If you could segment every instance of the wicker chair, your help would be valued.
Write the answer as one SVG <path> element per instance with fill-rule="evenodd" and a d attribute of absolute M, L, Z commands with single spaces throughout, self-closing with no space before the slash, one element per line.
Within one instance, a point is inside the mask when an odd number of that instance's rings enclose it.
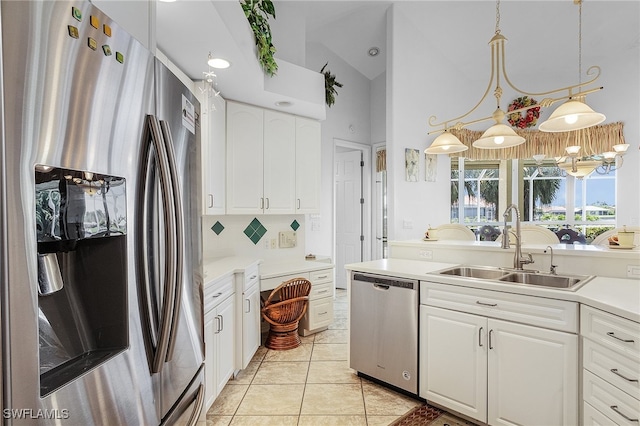
<path fill-rule="evenodd" d="M 284 282 L 273 290 L 269 296 L 264 302 L 261 312 L 263 317 L 270 325 L 268 335 L 265 343 L 265 347 L 275 350 L 283 350 L 292 349 L 298 347 L 301 342 L 298 333 L 298 327 L 299 321 L 306 312 L 308 304 L 308 298 L 311 288 L 311 282 L 303 278 L 295 278 Z"/>

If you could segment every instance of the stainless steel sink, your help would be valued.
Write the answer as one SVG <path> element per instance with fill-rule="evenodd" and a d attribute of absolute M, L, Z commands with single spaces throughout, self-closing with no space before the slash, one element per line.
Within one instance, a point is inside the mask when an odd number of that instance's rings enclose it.
<path fill-rule="evenodd" d="M 498 279 L 508 274 L 506 271 L 495 268 L 471 267 L 457 267 L 440 272 L 440 274 L 457 276 L 464 277 L 484 279 Z"/>
<path fill-rule="evenodd" d="M 470 266 L 460 266 L 441 271 L 440 274 L 460 277 L 499 281 L 507 283 L 531 285 L 538 286 L 575 291 L 576 290 L 593 278 L 593 276 L 575 275 L 555 275 L 533 271 L 524 271 L 508 270 L 492 267 Z"/>
<path fill-rule="evenodd" d="M 579 286 L 583 285 L 592 278 L 592 276 L 570 275 L 556 275 L 528 272 L 513 272 L 499 278 L 500 281 L 539 286 L 550 287 L 561 289 L 575 290 Z"/>

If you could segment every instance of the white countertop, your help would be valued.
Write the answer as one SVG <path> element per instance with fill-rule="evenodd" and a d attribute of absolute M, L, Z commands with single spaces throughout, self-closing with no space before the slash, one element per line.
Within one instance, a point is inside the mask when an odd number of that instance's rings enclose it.
<path fill-rule="evenodd" d="M 292 259 L 294 260 L 282 261 L 270 261 L 261 263 L 260 268 L 260 275 L 261 279 L 266 279 L 280 276 L 320 270 L 333 268 L 334 264 L 321 261 L 307 260 L 302 260 Z"/>
<path fill-rule="evenodd" d="M 231 256 L 222 258 L 205 259 L 203 262 L 203 269 L 205 285 L 222 277 L 236 273 L 241 272 L 250 267 L 261 262 L 261 260 L 256 258 Z"/>
<path fill-rule="evenodd" d="M 438 282 L 469 287 L 571 301 L 582 303 L 640 323 L 640 280 L 603 277 L 596 277 L 574 292 L 546 287 L 528 286 L 490 280 L 485 280 L 438 275 L 433 273 L 446 268 L 457 266 L 459 264 L 402 259 L 382 259 L 372 261 L 345 265 L 346 270 L 424 280 L 438 276 Z"/>
<path fill-rule="evenodd" d="M 600 245 L 578 244 L 568 244 L 560 243 L 551 245 L 555 254 L 567 256 L 591 256 L 632 259 L 640 259 L 640 246 L 632 249 L 613 249 L 607 246 Z M 494 251 L 503 252 L 500 242 L 484 241 L 440 240 L 433 240 L 415 239 L 417 240 L 393 241 L 388 242 L 390 246 L 398 246 L 421 247 L 426 248 L 436 246 L 450 248 L 461 248 L 482 251 Z M 549 244 L 525 244 L 522 245 L 523 250 L 532 250 L 535 252 L 543 252 Z M 511 251 L 515 250 L 515 244 L 511 244 Z"/>

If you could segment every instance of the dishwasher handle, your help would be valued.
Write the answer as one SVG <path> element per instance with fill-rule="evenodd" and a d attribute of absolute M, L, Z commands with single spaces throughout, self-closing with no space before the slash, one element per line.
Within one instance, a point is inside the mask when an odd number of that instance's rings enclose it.
<path fill-rule="evenodd" d="M 389 290 L 390 286 L 388 285 L 374 283 L 373 287 L 382 290 Z"/>
<path fill-rule="evenodd" d="M 396 287 L 408 289 L 413 290 L 417 290 L 418 281 L 401 280 L 380 276 L 357 273 L 353 273 L 352 277 L 354 282 L 362 282 L 374 284 L 374 287 L 386 289 L 390 287 Z"/>

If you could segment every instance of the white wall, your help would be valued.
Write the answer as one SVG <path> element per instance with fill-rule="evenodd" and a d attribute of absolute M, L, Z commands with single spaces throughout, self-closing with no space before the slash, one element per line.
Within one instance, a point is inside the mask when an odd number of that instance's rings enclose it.
<path fill-rule="evenodd" d="M 404 148 L 424 150 L 437 135 L 426 136 L 429 129 L 428 120 L 431 115 L 437 115 L 439 120 L 448 119 L 466 112 L 480 99 L 489 78 L 489 47 L 467 35 L 464 42 L 486 49 L 486 62 L 474 64 L 462 71 L 453 67 L 441 52 L 451 48 L 445 44 L 447 34 L 437 33 L 429 37 L 425 29 L 450 16 L 442 13 L 443 2 L 398 2 L 393 5 L 388 15 L 387 112 L 387 152 L 389 211 L 389 238 L 396 240 L 420 238 L 429 224 L 435 225 L 449 222 L 450 189 L 450 163 L 448 157 L 439 155 L 436 182 L 424 182 L 424 158 L 420 159 L 421 182 L 404 182 Z M 635 29 L 640 28 L 640 4 L 636 2 L 590 2 L 584 6 L 585 33 L 587 28 L 596 33 L 588 36 L 583 32 L 583 74 L 589 65 L 601 65 L 602 75 L 598 82 L 604 86 L 604 90 L 587 96 L 587 103 L 607 116 L 606 122 L 624 121 L 626 142 L 631 144 L 619 173 L 617 194 L 618 224 L 640 225 L 640 154 L 637 149 L 640 138 L 640 49 L 637 42 L 627 45 L 617 40 L 616 26 L 623 17 L 635 17 Z M 521 74 L 509 74 L 512 81 L 524 90 L 542 91 L 577 83 L 577 54 L 558 55 L 551 64 L 546 62 L 545 47 L 536 44 L 535 32 L 544 26 L 544 22 L 527 22 L 528 13 L 518 13 L 517 8 L 534 7 L 533 3 L 507 2 L 503 8 L 503 33 L 509 37 L 506 51 L 523 46 L 533 51 L 531 65 L 519 63 L 512 64 Z M 493 23 L 486 24 L 478 17 L 478 25 L 487 31 L 487 41 L 492 36 Z M 567 40 L 561 49 L 577 49 L 577 40 Z M 488 116 L 495 105 L 490 92 L 488 101 Z M 564 7 L 565 2 L 545 3 L 545 7 Z M 513 96 L 506 92 L 503 98 L 503 110 Z M 458 13 L 470 13 L 470 7 L 459 7 Z M 550 114 L 557 104 L 543 113 L 541 120 Z M 450 31 L 456 34 L 466 30 L 452 27 Z M 588 50 L 597 50 L 604 52 L 597 56 Z M 480 7 L 488 2 L 469 2 Z M 613 14 L 613 18 L 601 19 L 605 14 Z M 533 32 L 520 30 L 525 27 L 534 28 Z M 471 118 L 483 117 L 482 110 Z M 476 81 L 470 81 L 469 74 L 475 74 Z M 567 5 L 567 13 L 576 13 Z M 405 223 L 414 229 L 402 228 Z M 573 15 L 563 19 L 573 20 Z"/>
<path fill-rule="evenodd" d="M 384 142 L 386 139 L 386 86 L 387 73 L 385 72 L 380 75 L 371 81 L 370 90 L 370 97 L 371 101 L 370 106 L 371 132 L 371 140 L 373 144 Z"/>
<path fill-rule="evenodd" d="M 242 256 L 253 257 L 265 260 L 289 260 L 293 258 L 303 260 L 305 253 L 305 230 L 304 215 L 226 215 L 222 216 L 202 216 L 203 244 L 203 258 L 215 258 L 231 256 Z M 277 240 L 281 231 L 292 231 L 291 224 L 295 219 L 301 225 L 296 232 L 298 244 L 293 248 L 271 248 L 271 243 L 273 239 Z M 245 235 L 243 230 L 257 217 L 267 231 L 256 245 Z M 225 227 L 220 234 L 216 234 L 211 228 L 218 221 Z"/>
<path fill-rule="evenodd" d="M 338 89 L 338 94 L 332 107 L 326 109 L 326 120 L 322 122 L 322 191 L 321 212 L 308 218 L 306 233 L 307 237 L 306 252 L 325 255 L 332 255 L 334 247 L 333 222 L 333 208 L 334 178 L 333 169 L 334 139 L 339 139 L 371 145 L 370 93 L 370 81 L 356 70 L 324 46 L 316 43 L 308 43 L 306 54 L 306 68 L 319 71 L 328 60 L 327 68 L 336 76 L 336 80 L 344 85 Z M 311 230 L 311 221 L 317 222 L 317 229 Z"/>

